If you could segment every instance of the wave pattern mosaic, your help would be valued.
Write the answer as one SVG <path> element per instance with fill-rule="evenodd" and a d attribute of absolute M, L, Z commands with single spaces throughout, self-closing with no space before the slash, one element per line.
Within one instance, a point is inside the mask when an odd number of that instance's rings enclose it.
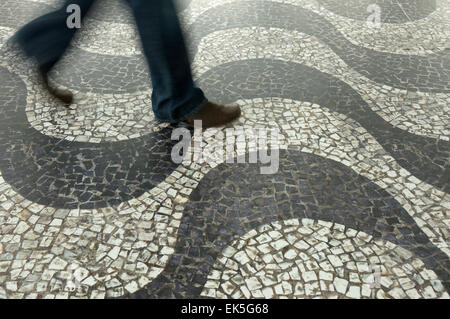
<path fill-rule="evenodd" d="M 240 104 L 243 115 L 234 125 L 248 129 L 275 128 L 280 131 L 279 170 L 274 174 L 260 175 L 260 164 L 233 164 L 219 161 L 175 164 L 171 159 L 173 126 L 155 121 L 151 108 L 149 76 L 132 16 L 127 6 L 120 0 L 98 0 L 63 60 L 51 74 L 51 81 L 75 92 L 75 101 L 69 110 L 50 97 L 40 84 L 31 63 L 19 55 L 8 40 L 22 24 L 61 5 L 59 0 L 2 0 L 0 10 L 0 298 L 449 298 L 450 286 L 450 38 L 450 6 L 447 0 L 392 1 L 388 0 L 177 0 L 177 9 L 187 37 L 195 80 L 211 100 L 226 104 Z M 377 9 L 381 13 L 378 27 L 367 22 Z M 237 159 L 252 155 L 250 148 L 234 154 Z M 214 143 L 215 135 L 203 136 L 203 144 Z"/>

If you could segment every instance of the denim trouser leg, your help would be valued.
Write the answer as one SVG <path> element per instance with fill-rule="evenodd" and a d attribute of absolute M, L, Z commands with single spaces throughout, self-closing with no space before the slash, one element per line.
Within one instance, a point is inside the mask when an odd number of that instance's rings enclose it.
<path fill-rule="evenodd" d="M 30 22 L 20 29 L 14 36 L 24 50 L 27 55 L 35 58 L 40 67 L 49 70 L 58 62 L 66 50 L 77 30 L 76 28 L 68 28 L 67 23 L 67 19 L 71 13 L 66 12 L 67 7 L 71 4 L 75 4 L 79 6 L 81 10 L 81 17 L 84 17 L 95 0 L 68 0 L 60 9 L 44 15 Z"/>
<path fill-rule="evenodd" d="M 172 0 L 127 0 L 133 11 L 142 42 L 143 49 L 149 65 L 153 88 L 152 103 L 154 112 L 157 119 L 172 122 L 185 119 L 187 115 L 197 112 L 205 105 L 207 101 L 202 91 L 194 86 L 187 51 L 174 5 Z"/>

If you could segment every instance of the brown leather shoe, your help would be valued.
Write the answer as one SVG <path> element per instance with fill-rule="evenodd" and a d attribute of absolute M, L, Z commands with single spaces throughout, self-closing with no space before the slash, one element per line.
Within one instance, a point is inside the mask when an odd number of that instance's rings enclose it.
<path fill-rule="evenodd" d="M 217 104 L 212 102 L 208 102 L 204 108 L 192 118 L 185 121 L 186 124 L 192 127 L 194 126 L 194 120 L 201 120 L 203 129 L 214 127 L 222 126 L 230 123 L 239 118 L 241 114 L 241 110 L 239 106 L 226 106 Z"/>
<path fill-rule="evenodd" d="M 52 96 L 64 103 L 66 107 L 67 107 L 72 104 L 73 100 L 73 94 L 68 90 L 60 89 L 50 86 L 48 79 L 48 75 L 46 71 L 44 69 L 40 69 L 40 74 L 42 78 L 44 86 Z"/>

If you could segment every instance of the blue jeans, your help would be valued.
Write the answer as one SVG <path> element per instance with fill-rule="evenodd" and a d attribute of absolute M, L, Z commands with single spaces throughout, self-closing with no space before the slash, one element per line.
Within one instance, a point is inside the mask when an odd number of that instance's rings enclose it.
<path fill-rule="evenodd" d="M 152 98 L 152 105 L 155 116 L 159 121 L 175 122 L 183 120 L 199 111 L 207 102 L 203 92 L 194 85 L 188 56 L 179 21 L 172 0 L 126 0 L 132 9 L 140 35 L 144 51 L 150 71 L 153 89 Z M 15 37 L 27 55 L 35 58 L 41 68 L 48 71 L 59 61 L 69 45 L 77 29 L 73 28 L 68 28 L 66 22 L 69 15 L 66 11 L 67 5 L 76 4 L 81 8 L 81 18 L 85 16 L 95 0 L 68 0 L 64 6 L 60 9 L 42 16 L 32 21 L 23 27 L 17 32 Z"/>

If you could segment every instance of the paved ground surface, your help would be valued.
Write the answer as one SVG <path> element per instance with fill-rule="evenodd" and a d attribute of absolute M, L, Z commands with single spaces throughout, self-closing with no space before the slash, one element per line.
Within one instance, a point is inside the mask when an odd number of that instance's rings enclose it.
<path fill-rule="evenodd" d="M 59 0 L 0 0 L 0 298 L 101 298 L 114 297 L 147 298 L 185 297 L 240 298 L 449 298 L 450 280 L 449 241 L 450 181 L 450 2 L 446 0 L 345 0 L 278 0 L 274 1 L 200 0 L 179 0 L 179 13 L 188 38 L 195 80 L 211 100 L 243 106 L 243 117 L 235 126 L 245 128 L 277 128 L 281 135 L 279 171 L 272 175 L 260 175 L 261 164 L 226 163 L 218 159 L 177 165 L 170 160 L 172 127 L 155 122 L 151 110 L 149 77 L 132 17 L 125 4 L 112 0 L 98 1 L 67 54 L 52 74 L 52 80 L 74 91 L 76 100 L 69 111 L 50 98 L 39 84 L 32 65 L 17 54 L 6 42 L 18 27 L 37 16 L 58 7 Z M 373 29 L 367 24 L 368 7 L 376 3 L 380 9 L 381 27 Z M 203 138 L 204 145 L 215 145 L 220 129 Z M 250 149 L 236 150 L 236 156 L 244 156 Z"/>

